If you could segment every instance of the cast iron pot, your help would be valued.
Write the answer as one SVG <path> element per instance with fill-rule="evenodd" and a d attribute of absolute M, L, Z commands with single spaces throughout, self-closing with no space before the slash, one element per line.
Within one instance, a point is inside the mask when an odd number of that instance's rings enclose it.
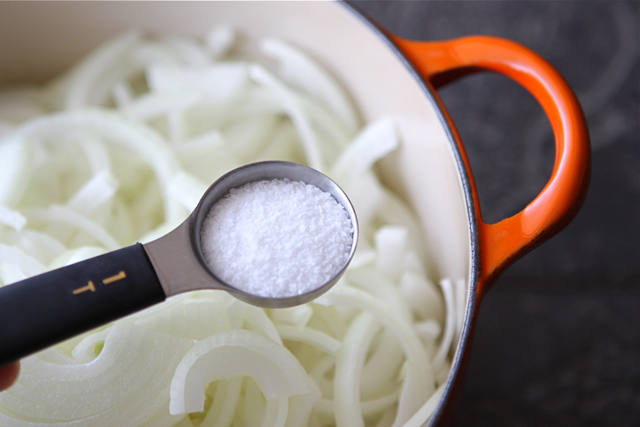
<path fill-rule="evenodd" d="M 538 55 L 522 46 L 506 40 L 489 37 L 472 37 L 440 42 L 414 42 L 397 37 L 376 26 L 345 4 L 330 2 L 227 3 L 223 2 L 142 2 L 56 3 L 8 2 L 0 6 L 0 84 L 28 81 L 43 81 L 59 73 L 102 41 L 128 29 L 137 28 L 156 33 L 179 32 L 201 36 L 214 24 L 230 25 L 251 38 L 274 37 L 288 41 L 309 53 L 339 79 L 359 107 L 364 122 L 390 116 L 397 123 L 403 147 L 379 163 L 379 171 L 383 181 L 411 205 L 422 223 L 431 269 L 438 276 L 464 281 L 467 288 L 465 317 L 451 352 L 453 363 L 444 393 L 434 414 L 425 424 L 436 425 L 448 422 L 468 356 L 479 305 L 486 291 L 508 265 L 562 229 L 575 215 L 583 202 L 589 181 L 590 155 L 588 132 L 580 106 L 574 94 L 556 70 Z M 551 178 L 539 195 L 522 211 L 495 224 L 487 224 L 482 219 L 477 191 L 463 145 L 449 116 L 435 90 L 464 75 L 486 70 L 497 72 L 512 78 L 533 94 L 548 115 L 555 135 L 556 157 Z"/>

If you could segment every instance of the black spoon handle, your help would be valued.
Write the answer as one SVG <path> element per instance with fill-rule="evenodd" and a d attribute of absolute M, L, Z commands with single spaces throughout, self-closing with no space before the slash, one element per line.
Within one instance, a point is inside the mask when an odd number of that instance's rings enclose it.
<path fill-rule="evenodd" d="M 71 337 L 165 300 L 165 294 L 142 244 L 136 244 L 131 246 L 52 271 L 0 288 L 0 366 L 4 365 Z"/>

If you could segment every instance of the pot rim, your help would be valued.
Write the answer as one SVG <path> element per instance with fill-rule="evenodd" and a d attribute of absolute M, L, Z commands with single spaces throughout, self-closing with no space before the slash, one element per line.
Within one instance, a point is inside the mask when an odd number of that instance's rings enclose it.
<path fill-rule="evenodd" d="M 446 117 L 444 105 L 430 82 L 423 77 L 409 61 L 405 55 L 384 31 L 380 27 L 375 20 L 359 9 L 352 3 L 341 1 L 340 3 L 367 27 L 382 39 L 382 40 L 414 78 L 422 90 L 427 101 L 432 105 L 443 128 L 452 151 L 462 186 L 466 208 L 467 220 L 470 236 L 470 266 L 467 291 L 468 296 L 464 319 L 453 358 L 448 378 L 438 405 L 432 415 L 423 425 L 437 425 L 443 417 L 452 394 L 455 387 L 459 386 L 459 380 L 472 335 L 474 320 L 478 306 L 478 284 L 480 277 L 480 253 L 478 224 L 473 189 L 469 172 L 466 166 L 460 149 L 461 143 L 453 129 L 453 123 Z"/>
<path fill-rule="evenodd" d="M 445 137 L 451 146 L 467 208 L 467 216 L 470 250 L 469 280 L 467 309 L 444 392 L 430 423 L 441 420 L 451 404 L 451 395 L 460 384 L 461 373 L 465 365 L 480 300 L 489 287 L 507 266 L 559 232 L 577 215 L 586 197 L 590 180 L 591 154 L 588 127 L 578 98 L 554 66 L 539 55 L 522 45 L 502 38 L 486 36 L 473 36 L 443 41 L 411 41 L 391 34 L 350 4 L 349 9 L 360 16 L 360 20 L 386 43 L 425 94 L 441 123 Z M 556 158 L 550 179 L 538 195 L 521 211 L 494 224 L 485 223 L 482 219 L 478 194 L 466 152 L 453 123 L 435 89 L 466 75 L 481 71 L 493 71 L 512 79 L 533 95 L 541 105 L 551 124 L 555 138 Z"/>

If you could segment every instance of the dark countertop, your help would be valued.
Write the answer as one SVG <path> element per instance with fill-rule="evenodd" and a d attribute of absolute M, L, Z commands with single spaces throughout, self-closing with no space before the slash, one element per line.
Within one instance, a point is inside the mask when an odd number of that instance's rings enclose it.
<path fill-rule="evenodd" d="M 606 1 L 573 2 L 567 1 L 365 1 L 352 3 L 397 35 L 415 40 L 440 40 L 475 34 L 499 36 L 524 44 L 546 58 L 560 71 L 578 95 L 586 114 L 592 141 L 593 163 L 591 187 L 582 211 L 565 230 L 515 264 L 497 281 L 482 303 L 456 425 L 461 426 L 634 426 L 640 424 L 640 93 L 640 2 Z M 465 143 L 477 182 L 485 221 L 494 222 L 520 211 L 544 186 L 552 170 L 554 148 L 550 126 L 534 98 L 506 77 L 487 74 L 475 75 L 439 91 Z"/>

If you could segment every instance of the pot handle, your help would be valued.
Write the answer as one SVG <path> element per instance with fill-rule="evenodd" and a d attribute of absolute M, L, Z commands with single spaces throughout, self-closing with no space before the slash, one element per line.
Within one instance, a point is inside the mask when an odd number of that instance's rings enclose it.
<path fill-rule="evenodd" d="M 390 35 L 391 39 L 405 55 L 418 72 L 436 89 L 464 75 L 481 71 L 494 71 L 509 77 L 519 83 L 537 99 L 548 116 L 554 132 L 556 151 L 555 162 L 551 178 L 537 197 L 520 212 L 495 224 L 486 224 L 478 214 L 478 225 L 480 252 L 480 268 L 478 292 L 480 296 L 508 265 L 557 233 L 569 223 L 577 213 L 585 199 L 590 177 L 590 146 L 587 126 L 582 110 L 574 93 L 555 68 L 534 52 L 521 45 L 501 38 L 482 36 L 475 36 L 436 42 L 417 42 Z M 479 198 L 468 160 L 458 134 L 440 99 L 436 97 L 453 131 L 468 172 L 476 211 L 480 212 Z"/>

